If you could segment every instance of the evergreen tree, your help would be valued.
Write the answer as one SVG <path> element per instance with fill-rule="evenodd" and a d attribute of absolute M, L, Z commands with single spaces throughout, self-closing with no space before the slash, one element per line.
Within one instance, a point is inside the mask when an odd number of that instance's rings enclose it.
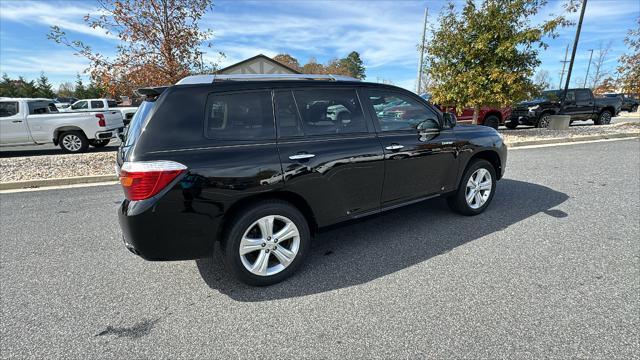
<path fill-rule="evenodd" d="M 83 99 L 87 98 L 87 92 L 81 77 L 78 73 L 76 77 L 75 88 L 74 97 L 78 99 Z"/>
<path fill-rule="evenodd" d="M 351 76 L 355 78 L 362 79 L 366 78 L 365 72 L 365 68 L 358 52 L 352 51 L 347 57 L 340 60 L 341 65 L 347 72 Z"/>
<path fill-rule="evenodd" d="M 38 90 L 34 81 L 26 81 L 21 75 L 17 81 L 17 97 L 30 98 L 38 97 Z"/>
<path fill-rule="evenodd" d="M 41 72 L 41 74 L 36 83 L 37 93 L 37 97 L 46 98 L 51 99 L 55 97 L 55 94 L 53 90 L 52 91 L 52 86 L 49 82 L 48 78 L 45 76 L 44 72 Z"/>
<path fill-rule="evenodd" d="M 0 97 L 17 97 L 18 95 L 18 91 L 16 86 L 13 80 L 8 77 L 6 73 L 5 72 L 2 76 L 2 80 L 0 83 Z"/>

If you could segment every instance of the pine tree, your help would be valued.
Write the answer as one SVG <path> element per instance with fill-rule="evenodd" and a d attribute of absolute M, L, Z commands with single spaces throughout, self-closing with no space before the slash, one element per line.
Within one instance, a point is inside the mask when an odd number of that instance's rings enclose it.
<path fill-rule="evenodd" d="M 365 72 L 365 68 L 358 52 L 352 51 L 347 57 L 340 60 L 341 66 L 345 68 L 348 74 L 353 77 L 359 79 L 365 79 L 366 77 Z"/>
<path fill-rule="evenodd" d="M 37 93 L 37 97 L 46 98 L 51 99 L 55 97 L 55 94 L 53 90 L 52 91 L 52 86 L 49 82 L 48 78 L 45 75 L 42 71 L 40 76 L 36 82 Z"/>
<path fill-rule="evenodd" d="M 0 83 L 0 97 L 17 97 L 18 95 L 18 91 L 16 86 L 13 80 L 8 77 L 6 73 L 5 72 L 2 76 L 2 80 Z"/>
<path fill-rule="evenodd" d="M 78 99 L 83 99 L 87 98 L 87 92 L 82 80 L 81 76 L 78 74 L 77 75 L 75 84 L 75 88 L 74 97 Z"/>

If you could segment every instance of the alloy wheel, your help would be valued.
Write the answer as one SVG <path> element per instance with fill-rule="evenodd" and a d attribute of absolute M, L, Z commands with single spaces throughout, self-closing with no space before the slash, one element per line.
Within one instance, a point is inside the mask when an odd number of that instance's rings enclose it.
<path fill-rule="evenodd" d="M 269 215 L 261 218 L 251 224 L 244 233 L 240 242 L 239 251 L 239 255 L 242 263 L 246 270 L 256 275 L 263 276 L 270 276 L 281 272 L 293 262 L 297 254 L 300 247 L 300 233 L 294 222 L 284 216 L 278 215 Z"/>
<path fill-rule="evenodd" d="M 62 142 L 63 146 L 68 150 L 74 152 L 79 151 L 82 145 L 82 141 L 77 135 L 73 134 L 68 134 L 63 137 Z"/>
<path fill-rule="evenodd" d="M 540 119 L 538 127 L 541 128 L 547 128 L 549 125 L 550 119 L 550 115 L 545 115 Z"/>
<path fill-rule="evenodd" d="M 483 206 L 489 198 L 492 190 L 492 178 L 490 172 L 484 168 L 479 168 L 470 177 L 466 185 L 465 197 L 468 205 L 475 210 Z"/>
<path fill-rule="evenodd" d="M 600 117 L 600 123 L 603 124 L 610 124 L 611 120 L 611 114 L 608 112 L 606 111 L 602 113 Z"/>

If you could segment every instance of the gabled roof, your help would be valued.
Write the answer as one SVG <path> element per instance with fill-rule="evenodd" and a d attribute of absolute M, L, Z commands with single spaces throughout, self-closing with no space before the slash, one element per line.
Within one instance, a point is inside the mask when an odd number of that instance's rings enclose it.
<path fill-rule="evenodd" d="M 257 55 L 228 66 L 222 69 L 217 70 L 215 73 L 220 73 L 225 71 L 231 68 L 247 63 L 257 59 L 261 58 L 276 65 L 283 67 L 291 71 L 296 74 L 301 74 L 301 72 L 292 68 L 273 59 L 263 54 L 259 54 Z"/>

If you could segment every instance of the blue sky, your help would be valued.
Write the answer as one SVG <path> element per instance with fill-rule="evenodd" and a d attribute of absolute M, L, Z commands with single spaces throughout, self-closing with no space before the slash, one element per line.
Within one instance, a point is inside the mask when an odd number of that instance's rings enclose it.
<path fill-rule="evenodd" d="M 213 47 L 206 56 L 225 66 L 260 53 L 270 56 L 283 52 L 289 53 L 304 63 L 312 56 L 323 63 L 333 58 L 343 57 L 353 50 L 358 51 L 365 62 L 367 81 L 387 80 L 409 89 L 414 89 L 419 55 L 416 46 L 420 40 L 424 8 L 428 7 L 430 12 L 429 23 L 433 25 L 445 1 L 272 1 L 229 1 L 217 0 L 213 10 L 204 16 L 200 25 L 214 30 Z M 117 39 L 98 30 L 89 28 L 82 20 L 83 16 L 96 11 L 96 4 L 92 1 L 16 1 L 0 0 L 0 71 L 14 77 L 21 75 L 28 79 L 34 79 L 44 70 L 56 88 L 62 82 L 71 81 L 87 67 L 87 61 L 74 55 L 73 51 L 46 39 L 50 26 L 57 25 L 67 32 L 70 38 L 82 40 L 108 55 L 114 53 Z M 589 0 L 576 60 L 573 78 L 583 80 L 589 59 L 589 50 L 612 41 L 612 50 L 605 65 L 609 71 L 615 67 L 619 56 L 627 50 L 622 40 L 627 30 L 635 26 L 635 20 L 640 14 L 640 0 Z M 575 27 L 561 29 L 558 39 L 548 40 L 549 48 L 541 53 L 542 67 L 550 73 L 553 84 L 557 84 L 566 45 L 573 42 Z M 551 1 L 538 18 L 561 12 L 562 0 Z M 218 50 L 227 56 L 221 59 L 217 55 Z"/>

